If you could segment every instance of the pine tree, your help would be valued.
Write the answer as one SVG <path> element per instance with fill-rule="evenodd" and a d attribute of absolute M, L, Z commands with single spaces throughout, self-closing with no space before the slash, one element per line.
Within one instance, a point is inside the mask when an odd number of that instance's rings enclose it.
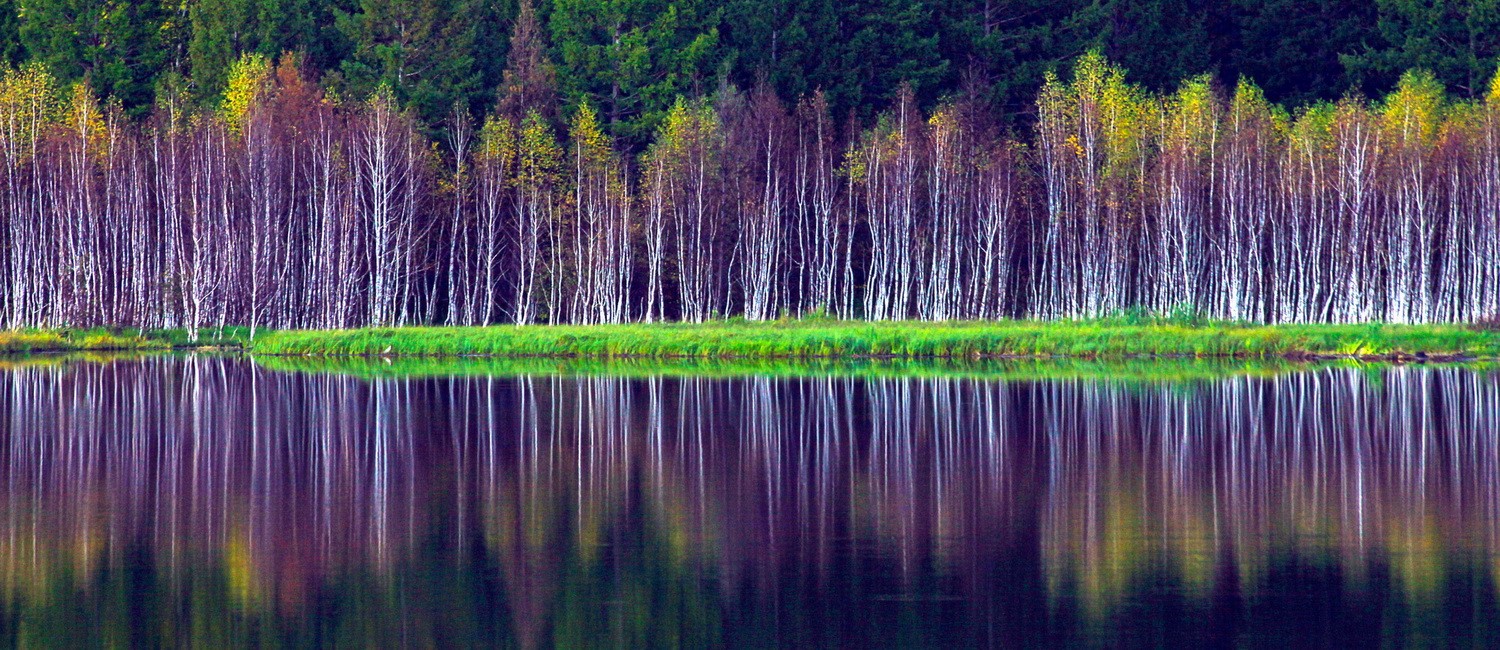
<path fill-rule="evenodd" d="M 338 27 L 353 49 L 340 65 L 344 90 L 357 97 L 366 96 L 380 85 L 388 86 L 399 101 L 415 110 L 417 116 L 424 124 L 435 125 L 447 117 L 455 101 L 470 104 L 483 92 L 475 62 L 476 43 L 481 5 L 477 0 L 362 0 L 357 10 L 338 16 Z"/>
<path fill-rule="evenodd" d="M 254 10 L 249 0 L 199 0 L 190 5 L 191 35 L 188 45 L 188 52 L 192 79 L 200 98 L 216 98 L 223 92 L 230 68 L 242 53 L 253 50 L 253 32 L 250 28 Z"/>
<path fill-rule="evenodd" d="M 718 63 L 718 12 L 702 0 L 667 3 L 659 0 L 555 0 L 548 25 L 558 67 L 558 82 L 566 105 L 570 110 L 586 102 L 597 107 L 611 134 L 632 146 L 644 144 L 680 95 L 701 95 L 716 86 L 712 78 Z"/>
<path fill-rule="evenodd" d="M 142 114 L 149 109 L 158 75 L 163 71 L 166 60 L 160 39 L 163 23 L 162 5 L 154 2 L 122 2 L 115 0 L 26 0 L 18 6 L 21 17 L 18 34 L 31 60 L 45 64 L 52 73 L 65 82 L 87 79 L 96 95 L 116 98 L 132 114 Z"/>
<path fill-rule="evenodd" d="M 1376 88 L 1386 88 L 1406 71 L 1419 68 L 1429 71 L 1440 81 L 1469 97 L 1482 96 L 1500 55 L 1500 3 L 1493 0 L 1473 0 L 1458 2 L 1435 0 L 1380 0 L 1376 3 L 1379 13 L 1377 24 L 1378 38 L 1372 38 L 1363 51 L 1344 56 L 1344 62 L 1354 79 Z"/>
<path fill-rule="evenodd" d="M 20 22 L 16 0 L 0 0 L 0 63 L 9 66 L 16 66 L 25 60 L 25 49 L 20 39 Z"/>

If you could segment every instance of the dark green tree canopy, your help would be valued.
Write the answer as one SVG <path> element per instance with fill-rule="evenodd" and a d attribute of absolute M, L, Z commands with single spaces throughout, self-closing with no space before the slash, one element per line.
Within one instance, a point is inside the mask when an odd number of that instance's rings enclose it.
<path fill-rule="evenodd" d="M 530 17 L 520 21 L 518 0 L 0 0 L 0 60 L 9 65 L 38 61 L 64 82 L 86 80 L 100 97 L 117 99 L 131 115 L 145 115 L 164 84 L 189 90 L 198 101 L 212 103 L 221 95 L 230 65 L 248 52 L 275 58 L 291 52 L 333 95 L 357 100 L 384 86 L 426 124 L 439 124 L 457 104 L 477 113 L 493 109 L 503 93 L 544 93 L 561 119 L 586 103 L 596 109 L 606 133 L 635 148 L 645 142 L 680 96 L 691 98 L 764 83 L 788 101 L 820 91 L 837 121 L 852 116 L 866 125 L 907 86 L 925 108 L 963 93 L 1014 123 L 1031 120 L 1036 92 L 1048 70 L 1063 75 L 1084 52 L 1098 51 L 1126 69 L 1131 80 L 1153 90 L 1172 90 L 1180 80 L 1205 74 L 1222 89 L 1252 78 L 1271 100 L 1296 107 L 1358 93 L 1369 97 L 1387 92 L 1409 68 L 1426 70 L 1458 97 L 1481 96 L 1500 58 L 1500 0 L 774 0 L 535 0 Z M 512 37 L 522 25 L 529 30 L 514 85 L 502 91 Z"/>
<path fill-rule="evenodd" d="M 553 0 L 549 22 L 554 57 L 559 67 L 558 83 L 566 105 L 571 108 L 586 102 L 597 107 L 611 134 L 633 142 L 643 142 L 654 131 L 678 95 L 702 93 L 715 87 L 714 77 L 721 54 L 718 27 L 723 15 L 707 0 Z"/>

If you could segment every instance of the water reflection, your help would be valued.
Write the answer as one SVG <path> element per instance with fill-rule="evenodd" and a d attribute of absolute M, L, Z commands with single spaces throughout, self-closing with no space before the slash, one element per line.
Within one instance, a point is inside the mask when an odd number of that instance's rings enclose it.
<path fill-rule="evenodd" d="M 1492 374 L 1459 368 L 1326 369 L 1190 383 L 1065 380 L 1003 382 L 969 378 L 472 377 L 407 379 L 271 372 L 239 359 L 188 357 L 4 369 L 0 458 L 0 630 L 6 643 L 338 643 L 368 645 L 893 645 L 1324 641 L 1493 642 L 1500 555 L 1500 385 Z"/>

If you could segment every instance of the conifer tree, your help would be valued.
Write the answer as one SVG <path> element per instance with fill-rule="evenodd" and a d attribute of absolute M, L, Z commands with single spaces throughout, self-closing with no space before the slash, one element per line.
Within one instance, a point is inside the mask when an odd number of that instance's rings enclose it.
<path fill-rule="evenodd" d="M 664 119 L 679 95 L 702 95 L 716 86 L 713 78 L 718 62 L 718 23 L 720 13 L 704 0 L 673 2 L 622 0 L 554 0 L 548 25 L 558 67 L 558 83 L 567 107 L 576 107 L 585 102 L 596 107 L 608 131 L 631 147 L 643 144 Z"/>

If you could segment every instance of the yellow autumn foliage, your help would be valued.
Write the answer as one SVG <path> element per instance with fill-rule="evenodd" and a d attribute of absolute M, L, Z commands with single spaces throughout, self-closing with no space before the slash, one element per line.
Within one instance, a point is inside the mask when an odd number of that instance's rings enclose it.
<path fill-rule="evenodd" d="M 1443 118 L 1444 103 L 1442 86 L 1430 73 L 1418 70 L 1404 73 L 1395 92 L 1387 97 L 1381 114 L 1383 126 L 1394 142 L 1402 143 L 1407 146 L 1424 148 L 1433 145 Z"/>
<path fill-rule="evenodd" d="M 556 182 L 559 173 L 562 156 L 562 152 L 552 128 L 538 112 L 534 110 L 527 114 L 520 125 L 517 174 L 517 183 L 526 188 L 538 188 Z"/>
<path fill-rule="evenodd" d="M 647 153 L 648 169 L 660 168 L 661 172 L 670 175 L 674 174 L 694 157 L 711 158 L 717 154 L 722 134 L 716 111 L 707 102 L 701 101 L 690 102 L 679 97 L 658 130 L 657 137 Z"/>
<path fill-rule="evenodd" d="M 79 82 L 73 85 L 67 112 L 67 128 L 77 137 L 91 156 L 101 156 L 104 152 L 104 143 L 108 135 L 103 113 L 93 93 L 86 84 Z"/>
<path fill-rule="evenodd" d="M 231 67 L 221 109 L 222 116 L 232 133 L 238 134 L 242 133 L 252 108 L 262 99 L 269 86 L 272 68 L 269 59 L 262 54 L 246 53 Z"/>
<path fill-rule="evenodd" d="M 502 117 L 491 115 L 486 118 L 478 136 L 478 146 L 475 153 L 477 159 L 482 162 L 491 164 L 508 165 L 513 161 L 516 155 L 517 137 L 515 126 L 512 122 Z"/>
<path fill-rule="evenodd" d="M 609 139 L 604 133 L 598 120 L 596 111 L 585 101 L 575 114 L 569 126 L 569 135 L 580 157 L 589 161 L 605 161 L 612 153 Z"/>
<path fill-rule="evenodd" d="M 1500 69 L 1497 69 L 1496 73 L 1492 78 L 1489 90 L 1486 96 L 1486 102 L 1493 107 L 1500 107 Z"/>
<path fill-rule="evenodd" d="M 56 81 L 42 64 L 32 63 L 17 69 L 7 70 L 0 80 L 0 138 L 11 155 L 16 156 L 18 162 L 27 158 L 34 153 L 34 146 L 48 127 L 58 122 L 62 112 Z"/>
<path fill-rule="evenodd" d="M 1208 78 L 1204 76 L 1195 78 L 1185 83 L 1164 105 L 1164 139 L 1170 147 L 1180 149 L 1190 156 L 1199 157 L 1211 154 L 1216 129 L 1219 123 L 1218 102 L 1213 93 Z"/>

